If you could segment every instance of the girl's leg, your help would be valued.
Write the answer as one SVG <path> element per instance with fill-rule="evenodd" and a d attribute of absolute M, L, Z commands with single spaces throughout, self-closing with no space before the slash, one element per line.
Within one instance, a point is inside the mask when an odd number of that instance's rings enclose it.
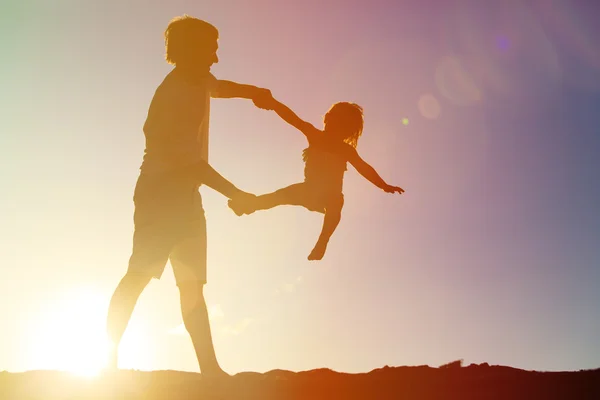
<path fill-rule="evenodd" d="M 324 255 L 330 238 L 336 229 L 341 219 L 341 213 L 344 202 L 344 198 L 342 194 L 338 196 L 331 197 L 327 202 L 322 230 L 319 238 L 315 246 L 308 257 L 308 260 L 321 260 Z"/>
<path fill-rule="evenodd" d="M 229 206 L 237 215 L 250 214 L 258 210 L 264 210 L 276 207 L 282 205 L 292 205 L 305 206 L 310 193 L 308 188 L 305 183 L 297 183 L 268 194 L 261 195 L 249 201 L 242 202 L 234 200 L 229 201 Z"/>

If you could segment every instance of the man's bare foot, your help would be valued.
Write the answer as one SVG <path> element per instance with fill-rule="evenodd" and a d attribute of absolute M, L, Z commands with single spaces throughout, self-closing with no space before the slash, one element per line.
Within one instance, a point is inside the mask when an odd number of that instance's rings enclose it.
<path fill-rule="evenodd" d="M 217 384 L 217 385 L 222 383 L 233 376 L 224 371 L 220 368 L 208 371 L 201 371 L 201 376 L 203 380 L 207 383 L 212 384 Z"/>
<path fill-rule="evenodd" d="M 327 245 L 327 243 L 318 242 L 315 246 L 311 252 L 308 257 L 308 260 L 312 261 L 317 260 L 321 260 L 323 257 L 326 251 Z"/>

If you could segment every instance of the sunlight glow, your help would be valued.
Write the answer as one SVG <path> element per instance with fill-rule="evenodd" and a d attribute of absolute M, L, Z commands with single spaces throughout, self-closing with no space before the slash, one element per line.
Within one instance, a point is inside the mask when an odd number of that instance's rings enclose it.
<path fill-rule="evenodd" d="M 38 369 L 46 369 L 68 371 L 78 376 L 87 377 L 96 377 L 106 364 L 107 348 L 108 343 L 105 334 L 105 321 L 107 305 L 107 299 L 92 291 L 81 290 L 69 293 L 47 308 L 41 310 L 39 322 L 34 330 L 35 335 L 32 339 L 33 344 L 31 358 Z"/>
<path fill-rule="evenodd" d="M 431 119 L 437 119 L 440 115 L 441 111 L 441 107 L 436 97 L 431 94 L 424 94 L 419 98 L 418 105 L 419 110 L 421 114 L 424 118 Z"/>

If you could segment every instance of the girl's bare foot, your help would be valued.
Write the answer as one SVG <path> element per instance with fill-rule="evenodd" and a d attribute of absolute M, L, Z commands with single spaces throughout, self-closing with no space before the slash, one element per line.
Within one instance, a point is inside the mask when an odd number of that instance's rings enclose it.
<path fill-rule="evenodd" d="M 313 249 L 307 259 L 311 261 L 316 260 L 321 260 L 326 252 L 327 244 L 328 243 L 318 242 L 317 243 Z"/>

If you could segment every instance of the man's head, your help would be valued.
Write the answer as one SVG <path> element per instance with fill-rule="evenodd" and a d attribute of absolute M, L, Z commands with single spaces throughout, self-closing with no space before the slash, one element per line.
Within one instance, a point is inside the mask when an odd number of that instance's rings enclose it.
<path fill-rule="evenodd" d="M 198 68 L 210 68 L 213 64 L 218 62 L 217 54 L 219 33 L 216 27 L 207 22 L 201 20 L 187 15 L 185 15 L 172 19 L 164 33 L 166 52 L 166 61 L 170 64 L 187 67 Z"/>

